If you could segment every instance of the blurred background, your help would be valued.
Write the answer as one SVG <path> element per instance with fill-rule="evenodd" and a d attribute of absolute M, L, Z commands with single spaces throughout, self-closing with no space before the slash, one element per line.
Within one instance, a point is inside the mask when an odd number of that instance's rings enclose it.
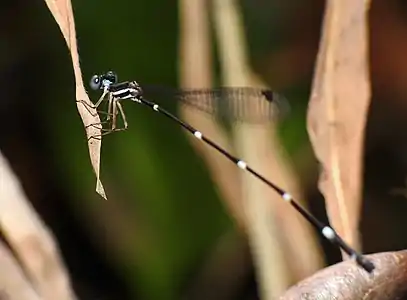
<path fill-rule="evenodd" d="M 247 204 L 243 205 L 226 191 L 240 190 L 240 184 L 219 180 L 210 164 L 210 155 L 193 143 L 184 131 L 175 124 L 143 107 L 124 104 L 129 126 L 127 131 L 110 135 L 102 140 L 101 175 L 109 200 L 105 202 L 94 190 L 96 180 L 90 164 L 84 128 L 75 104 L 75 88 L 71 59 L 61 32 L 43 0 L 0 2 L 1 79 L 0 116 L 2 122 L 0 148 L 19 178 L 29 199 L 55 236 L 78 297 L 86 299 L 259 299 L 263 280 L 277 280 L 275 290 L 282 290 L 327 265 L 341 260 L 339 251 L 324 241 L 311 229 L 304 235 L 295 234 L 306 225 L 283 214 L 280 206 L 268 211 L 269 220 L 277 225 L 266 231 L 267 239 L 274 243 L 270 249 L 281 249 L 272 255 L 262 252 L 252 217 L 245 218 Z M 270 133 L 256 142 L 273 140 L 284 155 L 278 170 L 270 167 L 268 178 L 282 182 L 285 189 L 292 179 L 307 207 L 321 220 L 327 221 L 323 200 L 317 189 L 318 167 L 307 137 L 305 119 L 325 1 L 240 0 L 233 2 L 243 25 L 247 63 L 262 83 L 282 93 L 289 99 L 290 113 L 283 119 L 269 126 Z M 407 18 L 405 1 L 376 0 L 372 4 L 370 53 L 373 96 L 366 139 L 364 208 L 361 225 L 364 253 L 406 249 L 407 184 L 406 127 Z M 79 54 L 85 85 L 93 74 L 113 70 L 119 74 L 119 79 L 179 87 L 195 84 L 184 77 L 182 48 L 188 9 L 185 1 L 136 0 L 96 1 L 73 0 Z M 222 67 L 221 40 L 217 39 L 214 7 L 207 1 L 205 6 L 209 37 L 211 85 L 221 85 L 225 82 Z M 180 110 L 176 103 L 169 99 L 161 105 L 191 120 L 191 113 Z M 258 270 L 268 256 L 278 257 L 260 276 Z M 275 179 L 284 168 L 291 170 L 285 179 Z M 232 152 L 242 153 L 245 146 L 234 145 Z M 89 90 L 90 98 L 96 100 L 100 94 Z M 301 271 L 299 266 L 309 261 L 309 265 Z M 256 149 L 255 140 L 245 140 Z"/>

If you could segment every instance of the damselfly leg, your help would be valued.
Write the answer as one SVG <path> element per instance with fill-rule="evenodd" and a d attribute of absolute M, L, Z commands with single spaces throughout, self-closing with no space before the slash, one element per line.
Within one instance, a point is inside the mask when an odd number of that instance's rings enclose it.
<path fill-rule="evenodd" d="M 112 93 L 107 93 L 108 97 L 108 103 L 107 112 L 103 111 L 98 111 L 98 113 L 106 114 L 106 119 L 100 122 L 87 125 L 85 128 L 94 127 L 99 129 L 103 132 L 100 134 L 91 136 L 88 140 L 93 138 L 96 139 L 101 139 L 101 137 L 109 134 L 113 132 L 123 131 L 128 128 L 128 123 L 123 109 L 121 103 L 120 105 L 119 99 L 113 96 Z M 117 127 L 117 115 L 120 113 L 123 123 L 123 127 Z M 99 99 L 95 106 L 96 107 L 100 106 L 100 105 L 105 98 L 106 94 L 102 96 L 104 97 Z M 107 128 L 103 128 L 104 124 Z"/>
<path fill-rule="evenodd" d="M 84 106 L 92 116 L 96 116 L 97 114 L 96 112 L 96 114 L 90 109 L 94 109 L 96 110 L 102 102 L 108 93 L 108 89 L 106 88 L 101 96 L 98 100 L 96 104 L 90 104 L 83 100 L 79 100 L 75 101 L 78 103 L 82 103 Z M 104 113 L 106 112 L 102 112 L 100 113 Z"/>
<path fill-rule="evenodd" d="M 86 101 L 82 100 L 78 100 L 75 102 L 80 103 L 83 105 L 90 115 L 94 116 L 101 115 L 106 115 L 106 119 L 101 121 L 102 122 L 93 123 L 86 125 L 85 128 L 86 129 L 89 127 L 93 127 L 102 131 L 106 131 L 108 129 L 104 129 L 103 126 L 106 124 L 110 124 L 110 114 L 111 113 L 100 110 L 96 110 L 94 113 L 95 105 L 87 103 Z M 96 138 L 96 136 L 93 136 L 88 139 L 95 138 Z"/>
<path fill-rule="evenodd" d="M 119 113 L 120 112 L 124 125 L 124 127 L 119 131 L 123 130 L 126 130 L 128 127 L 128 122 L 127 122 L 125 114 L 121 104 L 118 99 L 117 101 L 116 99 L 116 105 L 118 109 Z M 115 129 L 113 130 L 117 131 L 119 130 L 115 127 L 115 121 L 114 124 L 114 128 L 111 129 Z"/>

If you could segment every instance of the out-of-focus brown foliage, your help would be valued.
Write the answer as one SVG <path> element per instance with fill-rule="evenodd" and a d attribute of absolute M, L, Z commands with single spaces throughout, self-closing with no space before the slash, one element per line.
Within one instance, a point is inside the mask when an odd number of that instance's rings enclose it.
<path fill-rule="evenodd" d="M 311 98 L 308 110 L 308 132 L 316 155 L 322 167 L 319 183 L 320 189 L 324 196 L 330 221 L 335 229 L 345 241 L 354 247 L 360 249 L 359 230 L 362 182 L 364 133 L 370 100 L 370 87 L 368 61 L 368 21 L 369 1 L 360 0 L 358 1 L 351 0 L 347 1 L 327 1 L 323 27 Z"/>
<path fill-rule="evenodd" d="M 404 130 L 396 129 L 405 124 L 406 98 L 407 62 L 405 58 L 407 47 L 406 41 L 407 29 L 405 6 L 401 1 L 390 1 L 376 0 L 371 3 L 369 22 L 368 51 L 366 59 L 369 63 L 373 101 L 369 117 L 369 127 L 366 151 L 371 157 L 368 171 L 376 173 L 365 175 L 369 185 L 365 187 L 364 202 L 370 209 L 363 231 L 368 249 L 386 248 L 383 243 L 394 239 L 393 245 L 404 245 L 400 238 L 403 234 L 401 229 L 397 234 L 397 226 L 393 225 L 401 222 L 395 212 L 394 206 L 396 199 L 388 201 L 391 196 L 388 189 L 382 194 L 381 190 L 396 183 L 395 179 L 401 172 L 405 173 L 404 158 L 406 134 Z M 360 270 L 349 271 L 346 266 L 354 266 L 354 262 L 346 262 L 325 270 L 306 280 L 290 290 L 283 299 L 332 299 L 336 291 L 343 290 L 342 299 L 365 299 L 360 292 L 367 291 L 372 287 L 372 292 L 367 299 L 395 299 L 403 293 L 402 287 L 406 284 L 406 279 L 402 274 L 406 258 L 404 252 L 378 255 L 379 260 L 375 261 L 379 267 L 372 281 L 357 280 L 351 281 L 352 276 L 359 274 Z M 281 76 L 279 86 L 285 86 L 301 79 L 304 74 L 309 72 L 309 63 L 314 55 L 316 37 L 318 33 L 315 15 L 309 9 L 296 12 L 292 26 L 302 25 L 302 30 L 293 33 L 291 47 L 281 52 L 281 68 L 267 74 L 267 70 L 261 73 L 272 78 L 287 66 L 287 61 L 302 62 L 290 64 L 290 72 L 282 72 L 286 76 Z M 391 167 L 384 169 L 389 160 L 378 155 L 377 148 L 386 150 L 397 163 L 397 170 Z M 329 284 L 341 277 L 343 282 L 347 280 L 347 285 Z M 356 82 L 350 84 L 349 88 L 357 92 L 360 87 Z M 357 98 L 348 106 L 353 109 L 360 99 Z M 278 55 L 270 58 L 270 65 L 278 60 Z M 349 99 L 340 98 L 339 101 L 345 102 Z M 389 243 L 386 249 L 392 249 Z M 382 276 L 387 276 L 385 281 Z"/>
<path fill-rule="evenodd" d="M 327 268 L 319 272 L 289 289 L 279 300 L 294 300 L 303 299 L 312 300 L 347 299 L 382 300 L 407 299 L 407 251 L 400 252 L 393 252 L 370 255 L 368 256 L 374 263 L 376 267 L 375 271 L 370 275 L 356 265 L 353 261 L 349 260 Z"/>
<path fill-rule="evenodd" d="M 180 80 L 182 88 L 211 88 L 213 81 L 212 74 L 213 76 L 212 63 L 210 27 L 208 5 L 206 0 L 200 0 L 194 1 L 185 0 L 179 1 L 180 19 L 180 33 L 179 58 Z M 242 205 L 242 197 L 240 189 L 236 188 L 239 184 L 238 171 L 235 166 L 202 142 L 192 137 L 191 142 L 205 159 L 208 167 L 212 171 L 212 175 L 218 186 L 229 212 L 234 218 L 239 226 L 244 230 L 246 225 L 245 214 Z M 187 106 L 181 106 L 181 112 L 186 121 L 191 123 L 213 139 L 228 151 L 232 153 L 232 147 L 229 142 L 225 133 L 216 121 L 201 112 Z"/>
<path fill-rule="evenodd" d="M 39 299 L 46 300 L 58 299 L 65 300 L 72 300 L 76 299 L 71 287 L 70 280 L 56 244 L 51 233 L 37 214 L 29 202 L 17 177 L 12 171 L 9 164 L 0 151 L 0 229 L 8 245 L 0 241 L 0 299 L 13 300 L 35 300 Z"/>

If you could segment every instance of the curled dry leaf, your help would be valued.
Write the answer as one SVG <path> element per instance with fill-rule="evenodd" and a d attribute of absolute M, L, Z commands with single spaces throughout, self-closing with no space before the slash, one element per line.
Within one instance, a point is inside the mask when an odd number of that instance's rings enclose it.
<path fill-rule="evenodd" d="M 349 260 L 327 268 L 317 273 L 289 289 L 279 300 L 301 299 L 314 300 L 328 300 L 332 299 L 343 300 L 391 300 L 396 299 L 400 300 L 407 299 L 407 251 L 401 251 L 399 252 L 391 252 L 369 255 L 367 257 L 372 260 L 376 267 L 373 273 L 369 274 L 355 264 L 353 261 Z"/>
<path fill-rule="evenodd" d="M 84 87 L 82 77 L 79 61 L 79 55 L 78 55 L 76 34 L 74 20 L 71 2 L 70 0 L 45 0 L 47 5 L 59 26 L 64 37 L 71 54 L 75 78 L 77 107 L 85 127 L 88 140 L 88 145 L 92 166 L 96 175 L 97 180 L 96 191 L 105 199 L 107 199 L 103 186 L 100 180 L 100 159 L 101 139 L 90 138 L 101 135 L 101 127 L 91 124 L 100 124 L 100 119 L 97 112 L 89 98 Z"/>
<path fill-rule="evenodd" d="M 315 153 L 322 166 L 321 175 L 319 183 L 321 192 L 325 195 L 328 214 L 331 222 L 336 231 L 349 243 L 356 248 L 361 248 L 358 233 L 358 225 L 360 216 L 362 180 L 364 130 L 370 101 L 370 84 L 368 75 L 367 39 L 367 15 L 370 1 L 362 0 L 330 1 L 326 3 L 322 38 L 318 55 L 317 64 L 308 114 L 308 130 Z"/>

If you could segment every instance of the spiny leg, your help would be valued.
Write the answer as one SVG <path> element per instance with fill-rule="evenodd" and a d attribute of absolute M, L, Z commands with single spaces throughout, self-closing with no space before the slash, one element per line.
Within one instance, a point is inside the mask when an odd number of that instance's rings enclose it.
<path fill-rule="evenodd" d="M 75 101 L 78 103 L 82 103 L 88 112 L 94 117 L 98 115 L 98 114 L 107 115 L 110 113 L 101 110 L 97 110 L 96 114 L 95 112 L 94 114 L 90 109 L 90 108 L 94 109 L 94 107 L 89 105 L 88 103 L 83 100 L 79 100 Z"/>
<path fill-rule="evenodd" d="M 111 93 L 109 93 L 108 104 L 108 109 L 106 121 L 89 125 L 86 127 L 91 126 L 95 127 L 104 132 L 100 134 L 91 136 L 88 140 L 92 139 L 92 138 L 100 140 L 102 136 L 108 135 L 109 134 L 113 132 L 122 131 L 126 130 L 128 126 L 128 124 L 125 116 L 124 111 L 120 103 L 119 104 L 119 99 L 115 98 Z M 124 126 L 125 127 L 120 128 L 116 128 L 117 124 L 117 116 L 120 111 L 120 113 L 123 120 Z M 112 117 L 111 124 L 111 129 L 107 129 L 101 128 L 96 126 L 103 124 L 109 123 L 110 117 Z"/>
<path fill-rule="evenodd" d="M 109 121 L 112 114 L 111 113 L 111 109 L 112 105 L 115 105 L 112 95 L 108 90 L 109 89 L 105 88 L 103 93 L 96 103 L 97 104 L 91 105 L 86 102 L 82 100 L 77 101 L 77 102 L 81 102 L 92 116 L 97 116 L 99 113 L 107 115 L 106 119 L 107 120 L 96 123 L 89 124 L 85 126 L 85 130 L 86 129 L 90 127 L 93 127 L 101 131 L 107 131 L 101 134 L 88 137 L 88 141 L 93 138 L 99 140 L 101 139 L 101 136 L 109 134 L 114 131 L 111 129 L 105 129 L 103 128 L 103 124 L 110 123 Z M 108 103 L 108 111 L 107 113 L 103 111 L 98 111 L 95 115 L 91 110 L 90 112 L 90 108 L 95 109 L 97 109 L 105 98 L 107 93 L 109 98 Z M 116 124 L 112 124 L 113 130 Z M 115 120 L 115 116 L 113 116 L 114 122 Z"/>
<path fill-rule="evenodd" d="M 103 124 L 113 123 L 112 122 L 110 119 L 110 117 L 113 115 L 110 113 L 104 112 L 100 112 L 108 115 L 106 119 L 106 120 L 99 122 L 89 124 L 85 126 L 85 128 L 92 127 L 94 127 L 103 130 L 113 130 L 111 129 L 105 129 L 103 128 Z M 98 125 L 102 125 L 102 129 L 100 126 Z M 113 125 L 109 126 L 112 127 L 112 126 Z"/>
<path fill-rule="evenodd" d="M 97 109 L 101 103 L 104 99 L 109 90 L 105 89 L 102 95 L 98 100 L 96 104 L 90 103 L 92 104 L 90 104 L 83 100 L 77 100 L 76 102 L 82 103 L 87 110 L 91 115 L 95 117 L 96 116 L 100 113 L 101 114 L 109 114 L 109 112 L 107 113 L 103 111 L 97 111 L 96 114 L 91 111 L 90 109 Z M 109 117 L 106 118 L 109 119 Z M 109 95 L 110 97 L 110 92 Z"/>
<path fill-rule="evenodd" d="M 112 98 L 112 94 L 110 93 L 109 92 L 108 99 L 108 112 L 102 111 L 97 111 L 98 113 L 107 115 L 106 120 L 100 122 L 89 124 L 84 128 L 93 127 L 101 130 L 105 130 L 107 129 L 103 129 L 103 124 L 109 123 L 110 118 L 112 114 L 111 113 Z M 92 106 L 92 108 L 98 107 L 96 105 L 100 106 L 101 100 L 103 100 L 105 96 L 103 94 L 102 96 L 98 101 L 95 106 L 95 107 Z M 85 102 L 81 101 L 81 102 L 85 103 L 87 107 L 91 107 L 90 105 Z M 102 127 L 98 126 L 101 125 L 102 125 Z"/>
<path fill-rule="evenodd" d="M 103 128 L 103 124 L 111 123 L 108 121 L 100 121 L 102 122 L 93 123 L 86 125 L 85 128 L 86 129 L 89 127 L 93 127 L 97 129 L 99 129 L 103 131 L 104 130 L 109 130 L 111 129 L 107 129 Z"/>
<path fill-rule="evenodd" d="M 85 108 L 89 113 L 90 114 L 94 117 L 98 115 L 98 112 L 94 113 L 89 109 L 95 109 L 95 108 L 92 103 L 92 105 L 91 105 L 86 102 L 87 101 L 81 100 L 76 100 L 77 103 L 82 103 Z"/>
<path fill-rule="evenodd" d="M 121 127 L 123 128 L 107 129 L 101 129 L 101 131 L 107 131 L 97 135 L 94 135 L 88 138 L 88 140 L 92 139 L 92 138 L 94 139 L 101 140 L 101 137 L 109 134 L 114 132 L 123 131 L 127 129 L 126 127 Z"/>
<path fill-rule="evenodd" d="M 105 121 L 103 121 L 86 125 L 85 128 L 91 127 L 100 128 L 98 125 L 102 125 L 103 127 L 103 124 L 109 123 L 111 113 L 109 112 L 101 111 L 97 111 L 97 113 L 95 114 L 91 111 L 88 108 L 88 107 L 93 108 L 95 107 L 89 105 L 89 104 L 82 100 L 78 100 L 75 102 L 80 102 L 84 104 L 85 107 L 92 116 L 98 116 L 98 114 L 108 115 Z M 101 129 L 103 129 L 102 127 Z"/>
<path fill-rule="evenodd" d="M 104 99 L 105 99 L 107 93 L 108 95 L 108 100 L 109 98 L 108 105 L 108 112 L 100 112 L 106 115 L 106 120 L 104 121 L 108 121 L 110 118 L 110 103 L 112 95 L 105 87 L 103 94 L 102 95 L 94 106 L 95 106 L 95 108 L 99 107 L 99 106 Z"/>
<path fill-rule="evenodd" d="M 96 103 L 95 105 L 94 103 L 94 108 L 97 108 L 101 103 L 104 99 L 107 93 L 108 93 L 108 89 L 105 88 L 103 93 L 99 99 Z"/>
<path fill-rule="evenodd" d="M 108 129 L 97 127 L 93 124 L 87 126 L 92 126 L 100 130 L 101 134 L 97 134 L 93 135 L 88 138 L 88 141 L 92 139 L 101 140 L 101 137 L 105 135 L 107 135 L 115 131 L 112 131 L 114 130 Z M 106 123 L 105 121 L 104 123 Z"/>
<path fill-rule="evenodd" d="M 91 114 L 93 113 L 87 108 L 89 108 L 96 109 L 100 104 L 103 100 L 108 92 L 107 88 L 106 90 L 105 88 L 104 91 L 100 98 L 98 100 L 96 104 L 90 104 L 86 102 L 83 100 L 78 100 L 75 102 L 79 102 L 83 104 Z"/>
<path fill-rule="evenodd" d="M 127 129 L 128 127 L 128 123 L 126 119 L 124 111 L 118 99 L 114 98 L 112 98 L 111 107 L 112 105 L 113 114 L 110 114 L 113 116 L 111 129 L 103 129 L 102 127 L 101 131 L 106 131 L 98 135 L 91 136 L 88 140 L 92 138 L 100 140 L 102 136 L 108 135 L 109 134 L 113 132 L 123 131 Z M 125 127 L 120 128 L 116 128 L 117 122 L 117 115 L 119 111 L 123 120 L 124 126 Z"/>
<path fill-rule="evenodd" d="M 118 100 L 117 102 L 117 106 L 123 120 L 124 126 L 124 128 L 119 129 L 122 130 L 126 130 L 128 127 L 128 122 L 127 122 L 125 114 L 121 104 Z"/>
<path fill-rule="evenodd" d="M 108 97 L 107 106 L 107 111 L 106 116 L 107 114 L 106 121 L 110 120 L 110 118 L 112 115 L 112 99 L 113 97 L 111 93 L 110 93 Z"/>
<path fill-rule="evenodd" d="M 118 114 L 117 108 L 117 104 L 118 102 L 116 98 L 112 98 L 112 103 L 113 115 L 112 126 L 112 130 L 115 130 L 116 126 L 117 118 L 117 112 Z"/>
<path fill-rule="evenodd" d="M 110 92 L 108 96 L 108 111 L 103 113 L 106 115 L 106 119 L 105 120 L 106 122 L 111 120 L 112 117 L 114 117 L 112 113 L 112 109 L 113 105 L 115 105 L 113 96 Z"/>

